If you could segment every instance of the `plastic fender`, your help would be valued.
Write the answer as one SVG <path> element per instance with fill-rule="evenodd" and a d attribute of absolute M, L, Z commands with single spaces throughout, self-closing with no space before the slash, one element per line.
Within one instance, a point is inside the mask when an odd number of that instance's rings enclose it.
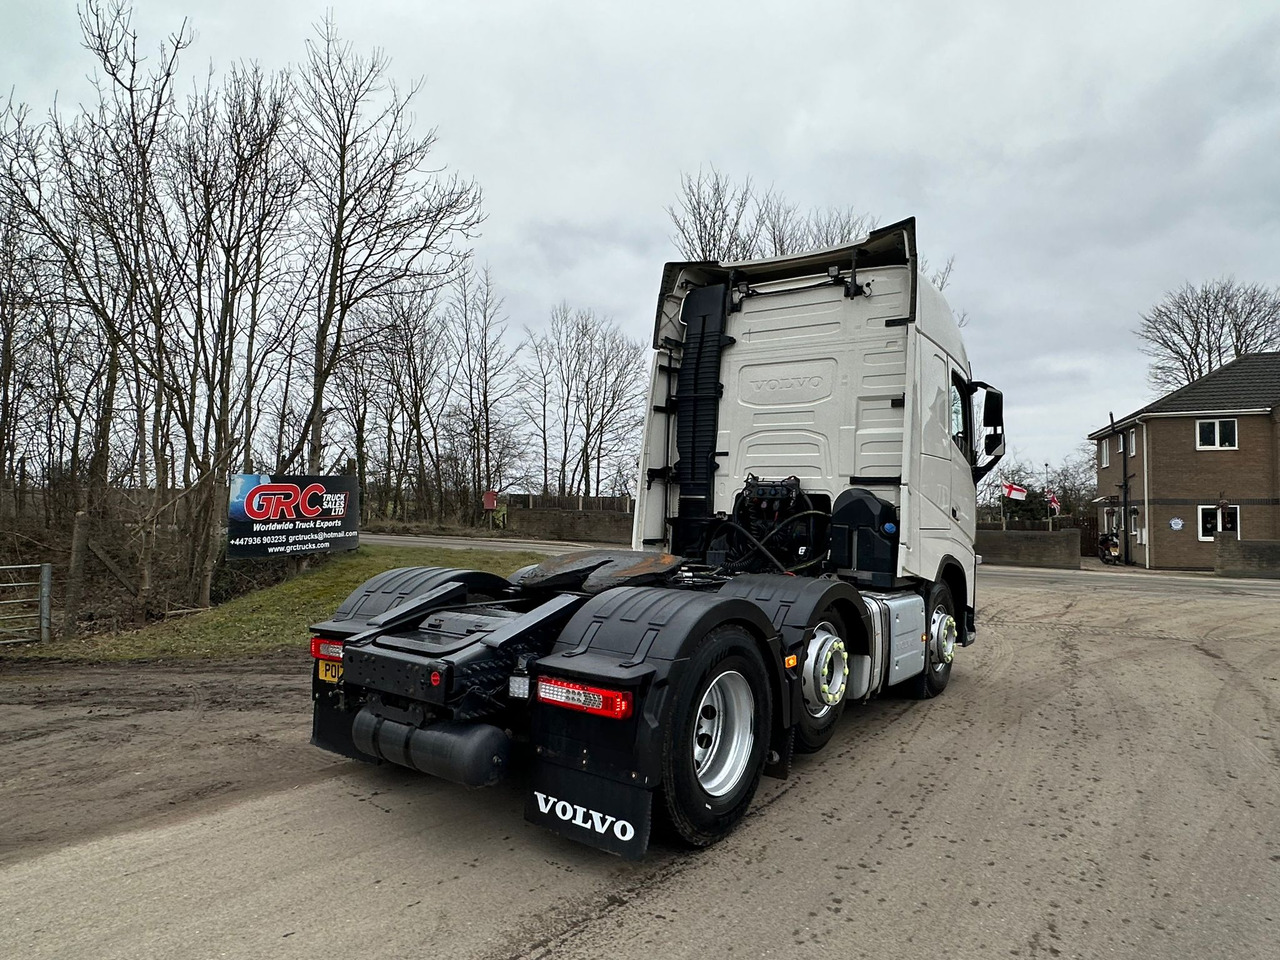
<path fill-rule="evenodd" d="M 636 699 L 634 716 L 621 727 L 619 721 L 585 718 L 596 722 L 588 730 L 572 712 L 544 704 L 534 704 L 533 734 L 535 743 L 544 748 L 543 756 L 562 755 L 568 743 L 589 756 L 584 766 L 600 776 L 653 788 L 659 781 L 661 748 L 671 691 L 681 678 L 692 648 L 709 632 L 722 624 L 737 623 L 746 627 L 766 645 L 765 661 L 780 662 L 777 633 L 762 610 L 746 599 L 655 587 L 620 587 L 595 596 L 577 612 L 562 631 L 551 653 L 537 660 L 536 671 L 602 685 L 634 689 Z"/>
<path fill-rule="evenodd" d="M 746 599 L 768 616 L 775 630 L 780 634 L 782 654 L 798 653 L 805 641 L 809 630 L 815 626 L 822 611 L 833 605 L 844 610 L 849 627 L 861 623 L 862 638 L 869 640 L 872 628 L 868 611 L 858 591 L 853 585 L 841 580 L 803 578 L 766 574 L 738 576 L 721 588 L 720 596 Z M 793 725 L 796 712 L 803 708 L 801 685 L 795 670 L 783 670 L 781 660 L 769 664 L 780 686 L 779 709 L 776 713 L 776 735 L 781 735 Z"/>
<path fill-rule="evenodd" d="M 500 576 L 480 571 L 430 567 L 407 567 L 387 570 L 372 577 L 357 588 L 340 604 L 333 617 L 310 628 L 316 632 L 349 636 L 364 629 L 369 619 L 445 583 L 462 582 L 469 591 L 495 597 L 508 593 L 511 584 Z"/>
<path fill-rule="evenodd" d="M 970 646 L 973 642 L 973 634 L 969 631 L 973 621 L 974 605 L 969 603 L 969 594 L 974 586 L 965 572 L 965 568 L 957 558 L 949 554 L 942 557 L 934 583 L 943 582 L 948 575 L 964 584 L 964 589 L 958 590 L 952 587 L 953 599 L 957 606 L 957 618 L 960 629 L 960 646 Z M 926 598 L 931 587 L 926 584 L 922 588 Z"/>

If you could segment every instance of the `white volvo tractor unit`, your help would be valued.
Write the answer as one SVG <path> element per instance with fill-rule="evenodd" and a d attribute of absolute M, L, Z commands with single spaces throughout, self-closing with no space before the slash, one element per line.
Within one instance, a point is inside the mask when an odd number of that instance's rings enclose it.
<path fill-rule="evenodd" d="M 654 334 L 655 361 L 644 433 L 632 550 L 586 550 L 548 560 L 506 579 L 477 571 L 425 568 L 389 570 L 356 589 L 329 621 L 313 626 L 313 743 L 347 756 L 395 763 L 472 787 L 494 783 L 505 774 L 513 742 L 527 744 L 533 760 L 525 817 L 568 837 L 629 857 L 643 856 L 656 820 L 677 840 L 704 847 L 726 835 L 746 813 L 762 775 L 789 777 L 795 753 L 816 753 L 829 741 L 845 708 L 898 684 L 926 699 L 944 691 L 959 648 L 975 641 L 975 485 L 1004 453 L 1001 394 L 972 377 L 958 327 L 943 297 L 919 272 L 914 220 L 906 219 L 845 247 L 759 261 L 670 263 L 664 271 Z"/>

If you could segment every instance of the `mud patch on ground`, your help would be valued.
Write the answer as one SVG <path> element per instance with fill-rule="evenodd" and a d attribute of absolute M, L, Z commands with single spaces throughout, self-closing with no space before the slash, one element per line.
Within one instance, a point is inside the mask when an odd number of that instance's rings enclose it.
<path fill-rule="evenodd" d="M 174 818 L 195 816 L 248 796 L 329 776 L 348 762 L 310 747 L 310 660 L 292 656 L 229 664 L 3 665 L 0 676 L 0 865 L 35 856 L 79 840 Z"/>

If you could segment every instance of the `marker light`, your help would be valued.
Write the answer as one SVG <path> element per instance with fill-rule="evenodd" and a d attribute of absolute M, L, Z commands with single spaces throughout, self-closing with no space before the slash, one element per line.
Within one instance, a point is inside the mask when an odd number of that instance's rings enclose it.
<path fill-rule="evenodd" d="M 797 655 L 793 654 L 785 657 L 784 664 L 785 668 L 789 669 L 793 668 L 797 665 L 798 661 Z"/>
<path fill-rule="evenodd" d="M 633 696 L 631 692 L 609 690 L 551 677 L 538 678 L 537 700 L 594 715 L 624 720 L 632 714 Z"/>
<path fill-rule="evenodd" d="M 319 637 L 311 637 L 311 656 L 316 659 L 340 662 L 343 658 L 343 641 L 326 639 Z"/>

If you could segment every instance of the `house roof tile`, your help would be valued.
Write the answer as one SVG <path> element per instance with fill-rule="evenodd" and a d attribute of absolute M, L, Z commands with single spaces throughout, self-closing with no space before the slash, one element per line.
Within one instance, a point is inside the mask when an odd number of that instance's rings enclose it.
<path fill-rule="evenodd" d="M 1242 356 L 1190 384 L 1168 394 L 1116 421 L 1117 427 L 1143 415 L 1234 411 L 1257 409 L 1273 409 L 1280 401 L 1280 352 L 1265 352 Z M 1109 425 L 1089 435 L 1094 439 L 1111 431 Z"/>

